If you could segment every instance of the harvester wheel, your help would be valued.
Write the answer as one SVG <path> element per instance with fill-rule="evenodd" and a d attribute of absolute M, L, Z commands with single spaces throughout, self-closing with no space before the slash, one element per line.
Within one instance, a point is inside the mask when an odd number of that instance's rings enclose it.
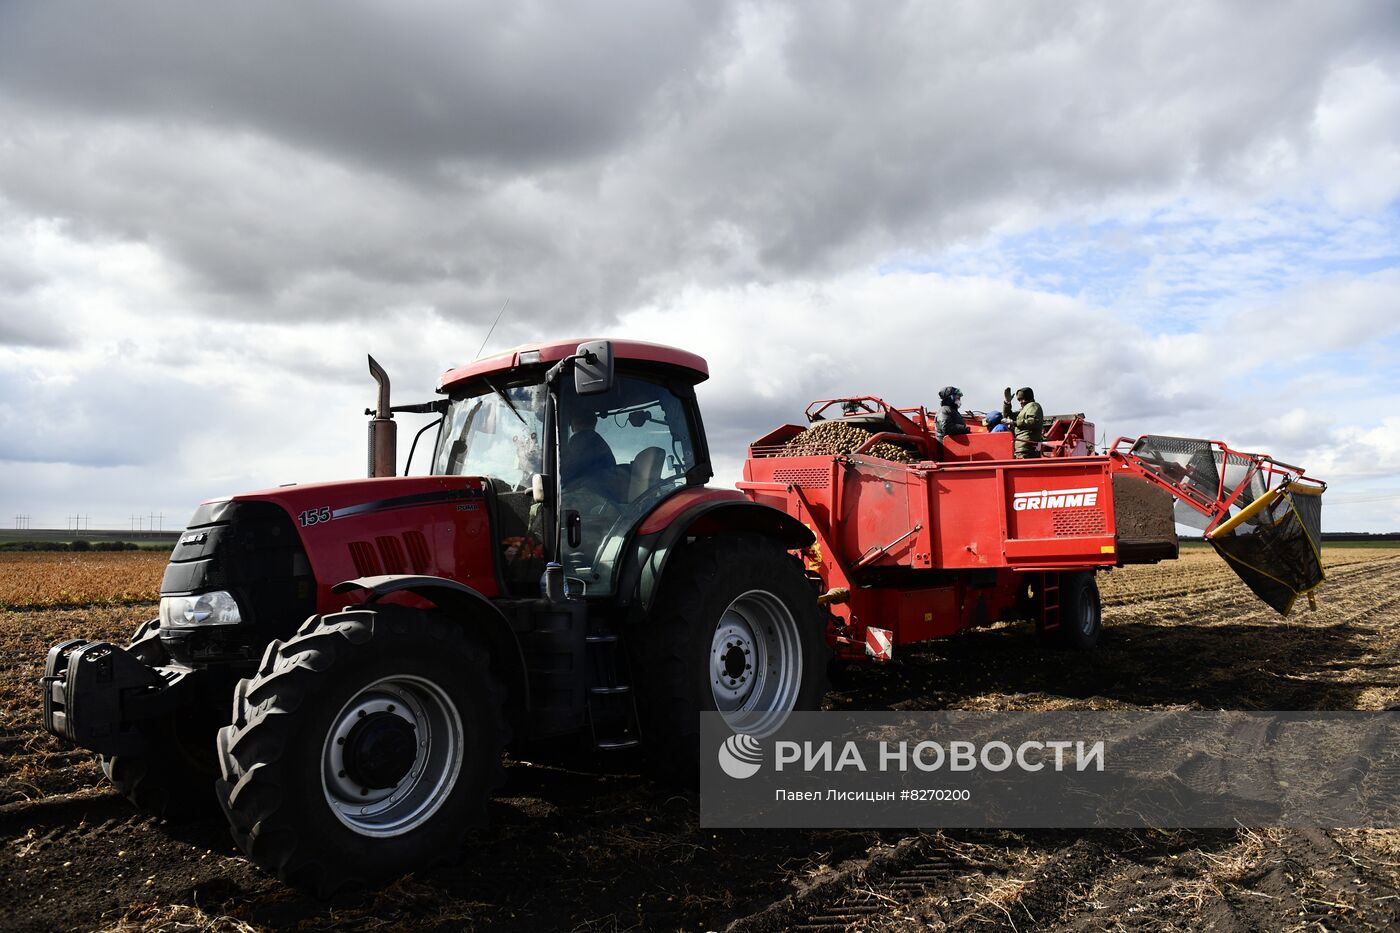
<path fill-rule="evenodd" d="M 215 725 L 194 710 L 147 725 L 148 752 L 138 755 L 98 756 L 102 771 L 115 788 L 144 814 L 177 821 L 201 815 L 215 809 L 214 782 L 219 775 L 214 749 Z M 159 619 L 151 619 L 138 628 L 127 650 L 145 664 L 154 667 L 171 663 L 159 637 Z"/>
<path fill-rule="evenodd" d="M 1074 650 L 1089 650 L 1095 647 L 1102 631 L 1101 604 L 1095 576 L 1092 571 L 1075 571 L 1062 574 L 1060 583 L 1061 615 L 1061 625 L 1055 633 L 1059 644 L 1063 647 Z"/>
<path fill-rule="evenodd" d="M 289 641 L 270 643 L 254 676 L 240 681 L 235 691 L 233 724 L 220 731 L 217 746 L 223 774 L 217 788 L 235 839 L 251 860 L 284 881 L 324 897 L 346 887 L 378 884 L 454 856 L 469 827 L 485 823 L 488 796 L 503 778 L 501 755 L 507 736 L 503 691 L 489 670 L 488 653 L 457 622 L 433 613 L 388 604 L 311 617 Z"/>
<path fill-rule="evenodd" d="M 639 710 L 650 760 L 665 777 L 693 784 L 698 778 L 700 712 L 719 710 L 732 730 L 761 738 L 776 731 L 793 711 L 818 709 L 825 693 L 828 658 L 824 619 L 803 569 L 776 541 L 757 535 L 736 535 L 702 539 L 675 556 L 668 569 L 655 613 L 633 635 L 641 692 Z"/>

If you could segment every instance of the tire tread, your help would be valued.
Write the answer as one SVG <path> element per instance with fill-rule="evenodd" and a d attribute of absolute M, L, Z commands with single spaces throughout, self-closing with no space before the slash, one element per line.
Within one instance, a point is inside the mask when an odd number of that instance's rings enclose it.
<path fill-rule="evenodd" d="M 325 897 L 347 887 L 387 878 L 386 873 L 353 868 L 327 850 L 324 839 L 305 838 L 297 829 L 297 810 L 304 802 L 286 799 L 280 777 L 289 733 L 306 701 L 322 688 L 340 660 L 352 658 L 373 642 L 417 638 L 451 642 L 464 668 L 462 677 L 478 677 L 485 685 L 496 720 L 486 728 L 494 729 L 498 747 L 508 740 L 503 687 L 490 672 L 486 650 L 467 637 L 461 625 L 418 611 L 388 605 L 372 611 L 355 609 L 309 619 L 289 641 L 271 643 L 255 675 L 241 681 L 235 691 L 234 722 L 222 730 L 218 742 L 222 773 L 217 789 L 236 842 L 249 858 L 287 883 Z M 449 859 L 472 825 L 485 822 L 486 797 L 471 802 L 470 817 L 452 828 L 454 843 L 424 854 L 425 865 Z M 487 787 L 494 789 L 505 779 L 499 753 L 488 766 Z"/>

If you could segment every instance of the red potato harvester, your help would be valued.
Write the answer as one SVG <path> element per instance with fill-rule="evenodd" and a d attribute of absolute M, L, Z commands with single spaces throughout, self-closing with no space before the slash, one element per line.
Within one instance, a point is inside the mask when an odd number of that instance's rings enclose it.
<path fill-rule="evenodd" d="M 1009 617 L 1032 618 L 1040 630 L 1071 647 L 1092 648 L 1100 635 L 1101 617 L 1094 571 L 1134 564 L 1178 557 L 1177 521 L 1203 528 L 1207 538 L 1260 598 L 1285 615 L 1300 594 L 1309 598 L 1323 579 L 1319 548 L 1320 500 L 1326 485 L 1306 477 L 1301 469 L 1263 455 L 1235 451 L 1222 442 L 1148 435 L 1132 440 L 1118 438 L 1105 454 L 1094 452 L 1094 427 L 1079 414 L 1048 419 L 1041 459 L 1014 459 L 1011 433 L 987 433 L 980 418 L 970 418 L 973 433 L 935 439 L 931 414 L 923 408 L 897 409 L 876 397 L 815 401 L 805 412 L 811 426 L 838 419 L 869 431 L 869 438 L 849 455 L 808 454 L 792 443 L 807 429 L 786 424 L 752 443 L 739 487 L 754 500 L 785 511 L 811 528 L 816 541 L 802 553 L 809 572 L 821 580 L 819 601 L 829 610 L 828 640 L 840 660 L 888 660 L 895 646 L 944 637 Z M 870 449 L 892 444 L 909 451 L 908 463 L 869 456 Z"/>

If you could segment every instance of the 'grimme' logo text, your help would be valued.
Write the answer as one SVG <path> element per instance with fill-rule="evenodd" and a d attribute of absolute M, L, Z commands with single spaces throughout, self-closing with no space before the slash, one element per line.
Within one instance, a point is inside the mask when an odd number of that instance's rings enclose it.
<path fill-rule="evenodd" d="M 1077 507 L 1091 507 L 1097 504 L 1097 488 L 1086 488 L 1055 490 L 1046 490 L 1024 493 L 1016 493 L 1013 498 L 1013 509 L 1017 511 Z"/>

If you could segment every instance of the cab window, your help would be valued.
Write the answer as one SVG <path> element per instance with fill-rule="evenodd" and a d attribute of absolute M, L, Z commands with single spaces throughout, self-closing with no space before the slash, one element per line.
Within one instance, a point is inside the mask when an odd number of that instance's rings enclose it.
<path fill-rule="evenodd" d="M 544 569 L 548 533 L 532 494 L 531 474 L 543 473 L 542 439 L 545 435 L 546 388 L 538 382 L 509 385 L 483 384 L 476 393 L 451 401 L 434 461 L 435 474 L 479 476 L 494 491 L 492 523 L 500 569 L 508 592 L 520 596 L 538 592 L 538 581 Z"/>
<path fill-rule="evenodd" d="M 665 384 L 639 376 L 619 374 L 608 394 L 577 396 L 569 379 L 561 381 L 560 448 L 561 512 L 578 511 L 581 525 L 580 545 L 570 546 L 564 534 L 561 558 L 567 574 L 585 583 L 587 595 L 607 595 L 612 592 L 614 572 L 626 534 L 665 496 L 686 485 L 697 463 L 689 405 Z"/>
<path fill-rule="evenodd" d="M 512 488 L 529 487 L 531 474 L 542 471 L 542 447 L 545 388 L 535 383 L 502 387 L 484 386 L 479 393 L 452 401 L 446 416 L 433 470 L 434 474 L 480 476 L 499 480 Z"/>

